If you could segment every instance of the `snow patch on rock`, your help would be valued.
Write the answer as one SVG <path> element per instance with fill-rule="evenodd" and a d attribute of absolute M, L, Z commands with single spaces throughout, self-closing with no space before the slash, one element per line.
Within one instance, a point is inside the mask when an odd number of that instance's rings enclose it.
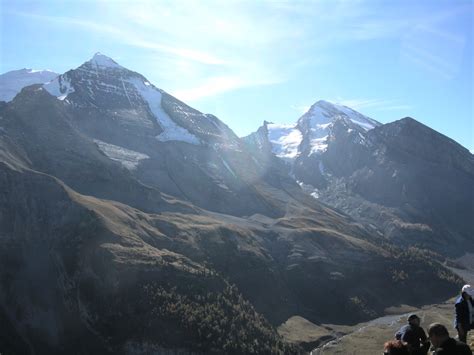
<path fill-rule="evenodd" d="M 316 199 L 320 198 L 319 197 L 319 190 L 310 184 L 306 184 L 300 181 L 297 181 L 298 185 L 300 186 L 303 191 L 312 197 Z"/>
<path fill-rule="evenodd" d="M 324 136 L 325 137 L 311 139 L 310 148 L 310 152 L 309 154 L 310 156 L 316 153 L 321 153 L 326 151 L 328 146 L 328 141 L 327 143 L 328 135 Z"/>
<path fill-rule="evenodd" d="M 139 78 L 131 78 L 127 81 L 134 85 L 137 90 L 148 105 L 150 110 L 157 120 L 158 123 L 163 130 L 163 132 L 156 137 L 160 141 L 164 142 L 169 141 L 180 141 L 192 144 L 199 145 L 201 142 L 197 137 L 184 128 L 175 123 L 163 109 L 161 105 L 162 96 L 160 91 L 153 86 Z"/>
<path fill-rule="evenodd" d="M 67 96 L 75 91 L 67 75 L 62 75 L 57 77 L 48 83 L 47 83 L 42 86 L 52 95 L 56 97 L 60 100 L 64 100 Z"/>
<path fill-rule="evenodd" d="M 233 170 L 226 161 L 226 160 L 221 157 L 221 159 L 224 165 L 229 172 L 235 177 L 237 177 L 234 171 Z"/>
<path fill-rule="evenodd" d="M 94 141 L 102 152 L 110 159 L 121 163 L 123 166 L 129 170 L 133 170 L 136 169 L 141 160 L 147 159 L 151 158 L 148 155 L 131 150 L 115 145 L 98 140 L 94 140 Z"/>

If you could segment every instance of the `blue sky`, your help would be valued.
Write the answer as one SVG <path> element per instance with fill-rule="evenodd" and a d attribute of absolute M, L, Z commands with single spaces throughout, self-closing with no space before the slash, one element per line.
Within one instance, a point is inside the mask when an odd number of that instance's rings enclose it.
<path fill-rule="evenodd" d="M 60 73 L 80 65 L 99 51 L 111 57 L 125 67 L 140 72 L 156 85 L 203 112 L 215 114 L 239 135 L 245 135 L 257 129 L 264 120 L 280 123 L 292 123 L 316 101 L 322 99 L 342 103 L 384 123 L 411 116 L 459 142 L 469 149 L 474 150 L 473 83 L 474 79 L 472 46 L 474 1 L 441 0 L 407 1 L 209 1 L 105 1 L 50 1 L 0 0 L 0 73 L 20 68 L 51 69 Z"/>

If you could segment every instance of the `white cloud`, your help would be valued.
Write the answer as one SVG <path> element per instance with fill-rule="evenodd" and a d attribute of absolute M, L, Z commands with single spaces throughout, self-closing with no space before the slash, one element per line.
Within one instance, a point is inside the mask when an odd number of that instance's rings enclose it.
<path fill-rule="evenodd" d="M 423 15 L 407 11 L 406 16 L 400 17 L 387 11 L 377 12 L 371 2 L 345 0 L 300 2 L 262 1 L 257 2 L 237 1 L 165 1 L 141 0 L 134 2 L 126 2 L 111 0 L 99 0 L 97 12 L 91 12 L 87 19 L 79 13 L 72 15 L 78 17 L 56 16 L 37 10 L 33 13 L 13 13 L 66 29 L 70 27 L 77 27 L 118 44 L 138 48 L 142 56 L 153 59 L 153 79 L 171 91 L 196 100 L 200 98 L 239 88 L 284 81 L 305 70 L 316 70 L 322 62 L 330 64 L 333 48 L 343 41 L 363 41 L 385 38 L 403 38 L 401 59 L 446 77 L 455 75 L 457 62 L 452 64 L 452 55 L 443 55 L 419 44 L 422 33 L 463 46 L 461 38 L 455 34 L 442 32 L 436 25 L 445 18 L 459 14 L 459 8 L 455 7 L 448 13 Z M 372 105 L 381 109 L 382 103 L 356 101 L 355 105 Z M 400 109 L 401 103 L 385 103 L 385 109 Z M 456 54 L 455 58 L 460 58 L 458 49 L 453 44 Z M 419 27 L 418 33 L 411 30 Z"/>
<path fill-rule="evenodd" d="M 107 16 L 99 19 L 92 14 L 87 20 L 80 18 L 33 13 L 14 13 L 54 26 L 58 26 L 66 30 L 71 27 L 78 27 L 82 30 L 102 36 L 118 44 L 138 48 L 145 52 L 153 71 L 151 79 L 156 80 L 169 91 L 191 101 L 244 87 L 273 84 L 284 80 L 288 75 L 280 70 L 280 56 L 275 55 L 275 49 L 291 53 L 287 48 L 292 47 L 293 40 L 301 35 L 301 30 L 272 15 L 262 17 L 245 3 L 233 2 L 224 4 L 219 2 L 204 4 L 192 1 L 159 1 L 161 2 L 141 0 L 132 4 L 102 1 L 101 5 Z M 287 65 L 287 69 L 291 71 L 291 65 Z"/>
<path fill-rule="evenodd" d="M 188 102 L 193 102 L 205 97 L 213 96 L 240 88 L 255 86 L 270 85 L 278 83 L 278 80 L 259 81 L 257 80 L 253 81 L 250 79 L 247 80 L 243 78 L 235 76 L 220 76 L 216 77 L 209 77 L 203 84 L 187 89 L 174 91 L 172 94 L 181 100 Z"/>
<path fill-rule="evenodd" d="M 152 50 L 173 55 L 177 57 L 186 59 L 206 64 L 211 64 L 215 65 L 224 64 L 224 60 L 216 57 L 209 53 L 184 47 L 166 45 L 156 41 L 147 40 L 138 33 L 117 26 L 69 17 L 42 15 L 17 12 L 14 14 L 69 27 L 75 26 L 88 31 L 107 35 L 113 39 L 128 45 Z"/>

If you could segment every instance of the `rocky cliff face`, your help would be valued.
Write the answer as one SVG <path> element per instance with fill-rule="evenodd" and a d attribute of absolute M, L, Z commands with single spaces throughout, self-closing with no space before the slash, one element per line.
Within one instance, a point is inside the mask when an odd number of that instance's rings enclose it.
<path fill-rule="evenodd" d="M 467 150 L 455 142 L 410 118 L 406 118 L 399 121 L 379 127 L 366 133 L 362 144 L 346 139 L 335 139 L 334 149 L 328 149 L 327 156 L 323 160 L 329 169 L 333 167 L 335 177 L 329 188 L 321 195 L 324 200 L 354 216 L 379 226 L 386 237 L 404 245 L 415 245 L 451 255 L 465 252 L 473 247 L 471 236 L 474 230 L 470 217 L 474 212 L 473 200 L 474 196 L 474 158 Z M 347 156 L 352 156 L 349 164 L 340 160 L 345 152 Z"/>
<path fill-rule="evenodd" d="M 133 176 L 146 185 L 213 211 L 242 216 L 260 213 L 274 216 L 283 214 L 284 207 L 278 208 L 268 201 L 258 187 L 258 182 L 264 172 L 253 160 L 236 135 L 223 123 L 214 116 L 201 113 L 154 86 L 141 75 L 122 67 L 106 56 L 96 54 L 93 58 L 76 69 L 69 71 L 50 83 L 44 85 L 44 89 L 58 98 L 58 103 L 68 112 L 69 122 L 78 132 L 95 143 L 103 155 L 127 168 Z"/>

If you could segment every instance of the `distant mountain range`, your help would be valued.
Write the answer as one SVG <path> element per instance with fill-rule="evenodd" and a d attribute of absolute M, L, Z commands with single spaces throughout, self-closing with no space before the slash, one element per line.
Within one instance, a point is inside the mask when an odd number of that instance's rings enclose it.
<path fill-rule="evenodd" d="M 201 113 L 153 85 L 141 74 L 128 70 L 100 52 L 79 67 L 45 81 L 42 77 L 15 87 L 0 105 L 0 353 L 143 353 L 173 351 L 184 353 L 294 353 L 302 350 L 283 342 L 274 328 L 296 314 L 315 322 L 347 323 L 371 319 L 393 304 L 419 305 L 444 299 L 456 292 L 462 281 L 445 266 L 445 257 L 472 250 L 474 174 L 473 156 L 458 144 L 410 118 L 383 125 L 346 107 L 319 100 L 295 125 L 282 126 L 267 122 L 255 133 L 242 139 L 214 115 Z M 9 73 L 0 76 L 0 88 L 7 81 Z"/>
<path fill-rule="evenodd" d="M 59 75 L 51 71 L 47 70 L 20 69 L 8 72 L 0 75 L 0 101 L 10 101 L 20 92 L 22 88 L 33 84 L 46 83 L 50 81 Z"/>

